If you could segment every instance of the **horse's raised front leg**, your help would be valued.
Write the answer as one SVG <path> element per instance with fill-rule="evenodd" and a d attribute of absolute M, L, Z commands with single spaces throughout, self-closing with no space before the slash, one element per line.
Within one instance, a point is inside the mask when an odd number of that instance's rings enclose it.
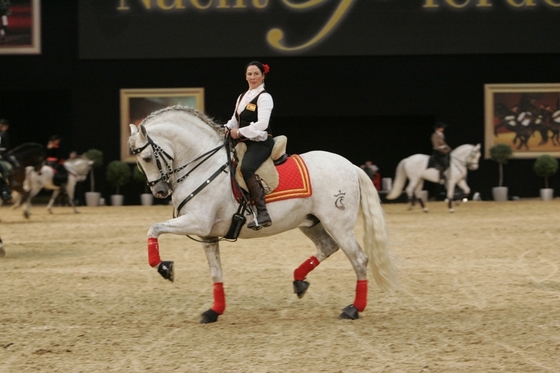
<path fill-rule="evenodd" d="M 467 202 L 469 196 L 471 191 L 469 186 L 467 184 L 465 179 L 461 179 L 457 184 L 457 186 L 461 189 L 463 193 L 462 194 L 461 199 L 463 202 Z"/>
<path fill-rule="evenodd" d="M 302 263 L 299 267 L 294 270 L 294 282 L 293 280 L 294 291 L 300 299 L 304 296 L 309 286 L 309 282 L 305 280 L 309 272 L 316 268 L 319 264 L 338 250 L 339 246 L 325 230 L 322 223 L 319 222 L 311 227 L 301 227 L 300 230 L 316 245 L 317 249 L 315 256 L 312 256 Z"/>
<path fill-rule="evenodd" d="M 148 261 L 150 266 L 157 269 L 158 273 L 165 279 L 170 281 L 174 281 L 173 261 L 161 261 L 158 239 L 159 235 L 166 233 L 181 235 L 193 234 L 192 232 L 197 230 L 196 224 L 211 226 L 210 224 L 200 219 L 194 220 L 184 214 L 183 216 L 160 223 L 153 224 L 148 231 Z M 209 323 L 217 321 L 219 315 L 223 313 L 225 309 L 225 294 L 223 289 L 222 274 L 218 242 L 203 243 L 204 249 L 211 271 L 214 293 L 214 304 L 212 308 L 202 314 L 201 323 Z M 214 237 L 205 237 L 204 240 L 213 241 Z"/>

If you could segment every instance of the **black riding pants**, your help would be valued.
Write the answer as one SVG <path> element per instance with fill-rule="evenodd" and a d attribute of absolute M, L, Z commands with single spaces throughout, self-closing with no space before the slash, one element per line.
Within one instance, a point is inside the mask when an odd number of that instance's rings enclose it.
<path fill-rule="evenodd" d="M 245 180 L 246 180 L 253 176 L 255 172 L 266 160 L 271 154 L 274 143 L 274 139 L 270 136 L 264 141 L 253 141 L 249 140 L 245 142 L 247 146 L 247 150 L 243 158 L 241 166 L 241 172 Z"/>

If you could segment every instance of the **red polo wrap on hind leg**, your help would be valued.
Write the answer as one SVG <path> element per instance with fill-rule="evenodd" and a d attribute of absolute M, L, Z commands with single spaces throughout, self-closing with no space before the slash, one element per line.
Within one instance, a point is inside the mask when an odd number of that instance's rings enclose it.
<path fill-rule="evenodd" d="M 210 308 L 215 312 L 220 315 L 222 315 L 225 310 L 226 306 L 225 305 L 225 294 L 222 281 L 218 283 L 214 283 L 213 286 L 214 305 Z"/>
<path fill-rule="evenodd" d="M 159 248 L 158 239 L 156 238 L 148 238 L 148 254 L 149 264 L 152 268 L 153 267 L 157 266 L 161 261 L 159 252 Z"/>
<path fill-rule="evenodd" d="M 309 258 L 304 262 L 295 270 L 294 271 L 294 280 L 298 281 L 303 281 L 306 277 L 309 272 L 310 272 L 320 264 L 320 261 L 314 256 L 313 256 Z"/>
<path fill-rule="evenodd" d="M 358 312 L 362 312 L 366 307 L 367 303 L 368 280 L 358 280 L 357 282 L 356 289 L 356 293 L 355 300 L 353 304 L 358 311 Z"/>

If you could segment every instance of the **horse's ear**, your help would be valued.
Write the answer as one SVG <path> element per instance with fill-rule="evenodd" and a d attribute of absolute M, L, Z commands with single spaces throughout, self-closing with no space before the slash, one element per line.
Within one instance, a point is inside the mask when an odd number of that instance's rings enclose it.
<path fill-rule="evenodd" d="M 477 149 L 480 149 L 481 144 L 479 142 L 476 146 Z"/>
<path fill-rule="evenodd" d="M 129 124 L 130 130 L 130 132 L 131 136 L 137 133 L 138 132 L 138 128 L 133 124 Z"/>
<path fill-rule="evenodd" d="M 140 124 L 138 127 L 140 139 L 143 141 L 147 141 L 147 131 L 144 125 Z"/>

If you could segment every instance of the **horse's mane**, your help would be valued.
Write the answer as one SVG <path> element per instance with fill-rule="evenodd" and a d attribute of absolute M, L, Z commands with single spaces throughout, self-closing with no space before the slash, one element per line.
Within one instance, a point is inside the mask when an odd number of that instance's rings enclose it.
<path fill-rule="evenodd" d="M 211 118 L 205 114 L 194 108 L 186 106 L 178 105 L 174 105 L 153 112 L 144 119 L 140 124 L 144 125 L 148 125 L 151 120 L 161 115 L 166 113 L 179 112 L 185 112 L 190 115 L 194 116 L 199 119 L 210 127 L 214 130 L 220 135 L 223 136 L 223 126 L 217 123 Z"/>
<path fill-rule="evenodd" d="M 46 152 L 45 148 L 42 144 L 29 142 L 19 145 L 11 150 L 10 153 L 19 159 L 24 159 L 31 156 L 45 156 Z"/>

